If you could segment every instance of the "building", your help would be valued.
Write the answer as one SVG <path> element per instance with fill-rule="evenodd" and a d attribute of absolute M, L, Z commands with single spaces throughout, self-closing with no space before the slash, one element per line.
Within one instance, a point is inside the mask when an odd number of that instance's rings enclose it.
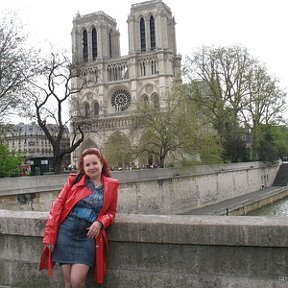
<path fill-rule="evenodd" d="M 85 78 L 85 86 L 72 101 L 71 113 L 85 120 L 86 125 L 84 141 L 75 153 L 79 154 L 85 148 L 93 146 L 104 150 L 115 140 L 125 144 L 126 149 L 139 144 L 142 137 L 141 133 L 131 136 L 131 122 L 139 103 L 143 103 L 156 109 L 165 109 L 167 95 L 175 80 L 180 80 L 181 58 L 176 49 L 175 20 L 169 7 L 160 0 L 153 0 L 132 5 L 127 21 L 128 25 L 129 51 L 128 55 L 120 56 L 120 36 L 115 19 L 101 11 L 82 16 L 78 15 L 73 19 L 72 40 L 72 61 L 75 66 L 79 67 L 81 76 Z M 74 90 L 84 84 L 80 78 L 71 83 Z M 141 159 L 148 164 L 151 160 L 147 155 L 147 159 Z M 74 154 L 73 158 L 77 159 Z"/>
<path fill-rule="evenodd" d="M 9 148 L 9 152 L 17 152 L 24 156 L 24 166 L 27 170 L 31 169 L 31 175 L 37 175 L 53 171 L 53 150 L 52 146 L 42 130 L 39 125 L 33 122 L 29 124 L 20 123 L 15 125 L 10 125 L 10 128 L 5 137 L 5 141 Z M 70 133 L 67 127 L 63 136 L 63 147 L 69 147 L 70 143 Z M 56 136 L 58 127 L 56 124 L 47 124 L 50 130 Z M 70 161 L 68 157 L 66 160 L 68 166 Z"/>

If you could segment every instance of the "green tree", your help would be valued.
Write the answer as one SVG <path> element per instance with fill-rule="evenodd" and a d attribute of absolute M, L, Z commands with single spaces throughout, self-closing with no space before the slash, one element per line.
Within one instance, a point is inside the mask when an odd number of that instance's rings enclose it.
<path fill-rule="evenodd" d="M 193 53 L 192 57 L 187 57 L 184 67 L 184 77 L 190 85 L 191 92 L 190 96 L 197 102 L 199 106 L 203 107 L 203 111 L 210 120 L 214 128 L 218 131 L 221 141 L 225 141 L 225 123 L 230 122 L 233 126 L 238 126 L 238 114 L 242 106 L 242 100 L 247 92 L 247 85 L 245 85 L 245 79 L 249 68 L 254 60 L 248 53 L 247 49 L 236 46 L 230 47 L 222 47 L 216 48 L 204 47 Z"/>
<path fill-rule="evenodd" d="M 9 148 L 5 145 L 0 143 L 0 177 L 4 177 L 19 176 L 20 171 L 21 157 L 21 156 L 17 154 L 13 154 L 9 153 Z"/>
<path fill-rule="evenodd" d="M 137 152 L 136 152 L 138 156 L 146 152 L 149 155 L 154 155 L 154 156 L 160 167 L 164 167 L 165 163 L 165 160 L 168 155 L 168 153 L 172 153 L 182 146 L 182 140 L 177 137 L 177 127 L 173 116 L 175 108 L 170 106 L 166 111 L 158 111 L 146 109 L 139 108 L 139 114 L 133 128 L 134 131 L 141 130 L 142 132 L 142 136 L 140 144 L 137 148 Z"/>
<path fill-rule="evenodd" d="M 225 159 L 229 159 L 232 163 L 242 162 L 246 162 L 250 160 L 248 149 L 247 150 L 246 143 L 239 137 L 234 137 L 234 135 L 231 136 L 233 137 L 226 138 L 226 142 L 224 148 L 224 155 Z"/>
<path fill-rule="evenodd" d="M 246 127 L 251 129 L 253 139 L 252 154 L 253 160 L 257 160 L 258 156 L 257 154 L 259 142 L 263 143 L 263 127 L 278 125 L 284 121 L 282 115 L 286 108 L 286 94 L 279 86 L 279 81 L 276 79 L 269 76 L 266 68 L 262 66 L 258 66 L 256 67 L 252 67 L 249 73 L 249 77 L 247 79 L 247 85 L 249 93 L 243 99 L 243 108 L 241 111 L 241 115 Z"/>
<path fill-rule="evenodd" d="M 133 157 L 133 149 L 128 138 L 123 136 L 118 130 L 117 132 L 112 135 L 109 139 L 108 143 L 106 145 L 105 143 L 104 152 L 106 158 L 109 159 L 109 164 L 113 167 L 122 167 L 130 165 L 132 161 Z"/>
<path fill-rule="evenodd" d="M 173 90 L 166 96 L 165 107 L 158 109 L 143 105 L 139 105 L 138 110 L 137 119 L 133 128 L 134 133 L 141 131 L 142 138 L 140 144 L 137 148 L 138 155 L 146 152 L 148 156 L 153 154 L 160 167 L 163 167 L 171 162 L 172 164 L 182 159 L 182 163 L 190 164 L 196 161 L 211 163 L 220 161 L 220 153 L 221 149 L 214 132 L 203 115 L 199 113 L 197 108 L 194 104 L 185 94 L 184 86 L 180 84 L 175 86 Z"/>
<path fill-rule="evenodd" d="M 199 106 L 189 97 L 187 95 L 186 85 L 176 85 L 174 92 L 174 97 L 177 96 L 177 108 L 174 115 L 176 123 L 177 137 L 182 140 L 182 148 L 181 146 L 182 153 L 185 153 L 184 162 L 188 164 L 196 162 L 206 164 L 218 163 L 223 161 L 221 156 L 223 151 L 217 131 L 214 129 L 209 120 L 210 120 Z"/>
<path fill-rule="evenodd" d="M 269 126 L 262 125 L 262 127 L 261 127 L 263 131 L 262 133 L 262 137 L 258 144 L 257 148 L 257 152 L 259 156 L 259 160 L 268 163 L 273 163 L 279 160 L 279 156 L 278 151 L 273 141 L 273 137 L 271 131 L 271 127 Z"/>
<path fill-rule="evenodd" d="M 247 127 L 252 131 L 253 137 L 253 159 L 257 159 L 256 152 L 261 130 L 257 128 L 261 124 L 271 124 L 280 120 L 282 112 L 284 108 L 286 93 L 280 89 L 276 80 L 269 76 L 264 65 L 248 53 L 247 49 L 237 46 L 230 47 L 220 47 L 216 48 L 204 47 L 195 52 L 191 57 L 187 57 L 186 62 L 183 69 L 185 82 L 189 85 L 187 85 L 190 98 L 196 103 L 210 121 L 218 133 L 221 143 L 225 150 L 224 155 L 228 161 L 234 161 L 239 158 L 243 151 L 243 145 L 233 146 L 233 143 L 241 144 L 241 130 Z M 240 149 L 238 152 L 236 146 Z"/>
<path fill-rule="evenodd" d="M 278 152 L 279 158 L 283 161 L 287 161 L 288 159 L 288 127 L 282 125 L 280 126 L 272 126 L 271 128 L 271 132 L 273 139 L 274 146 L 275 146 Z"/>

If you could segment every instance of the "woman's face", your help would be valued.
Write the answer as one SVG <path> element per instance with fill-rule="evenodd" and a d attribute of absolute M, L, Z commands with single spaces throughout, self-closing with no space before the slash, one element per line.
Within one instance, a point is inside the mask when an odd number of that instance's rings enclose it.
<path fill-rule="evenodd" d="M 101 160 L 94 154 L 87 154 L 83 159 L 83 165 L 84 171 L 86 175 L 94 180 L 99 180 L 101 177 L 103 164 L 99 161 Z"/>

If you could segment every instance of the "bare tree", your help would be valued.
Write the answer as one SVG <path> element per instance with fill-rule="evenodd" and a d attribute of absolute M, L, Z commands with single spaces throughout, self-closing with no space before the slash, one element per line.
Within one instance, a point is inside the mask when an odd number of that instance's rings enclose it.
<path fill-rule="evenodd" d="M 37 51 L 27 48 L 27 39 L 23 32 L 23 28 L 18 22 L 16 15 L 11 15 L 9 20 L 8 18 L 1 19 L 0 26 L 0 123 L 12 114 L 15 109 L 24 103 L 27 95 L 26 92 L 26 88 L 29 79 L 38 73 L 37 67 L 38 67 Z"/>
<path fill-rule="evenodd" d="M 34 102 L 35 109 L 30 110 L 30 114 L 36 118 L 39 125 L 47 137 L 53 148 L 54 160 L 54 171 L 56 175 L 62 172 L 62 164 L 64 156 L 74 151 L 84 140 L 84 134 L 81 127 L 81 123 L 73 126 L 71 133 L 71 141 L 70 146 L 66 148 L 62 146 L 63 138 L 63 134 L 71 118 L 68 112 L 68 102 L 72 96 L 80 92 L 83 86 L 77 89 L 73 89 L 71 86 L 71 80 L 79 78 L 77 67 L 73 67 L 67 57 L 58 55 L 52 53 L 51 58 L 45 61 L 43 71 L 42 78 L 32 82 L 34 89 L 29 91 L 33 102 Z M 48 123 L 52 123 L 57 124 L 58 128 L 55 136 L 55 131 L 50 130 Z"/>

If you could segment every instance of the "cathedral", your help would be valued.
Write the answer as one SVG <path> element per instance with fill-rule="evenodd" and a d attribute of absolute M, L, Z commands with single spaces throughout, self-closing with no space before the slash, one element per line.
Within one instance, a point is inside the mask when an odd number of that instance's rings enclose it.
<path fill-rule="evenodd" d="M 137 105 L 142 104 L 155 109 L 165 109 L 165 99 L 175 80 L 180 80 L 181 58 L 176 49 L 175 20 L 169 7 L 160 0 L 151 0 L 132 5 L 127 19 L 128 27 L 128 55 L 122 56 L 120 52 L 120 35 L 115 19 L 101 11 L 85 15 L 78 15 L 73 19 L 72 40 L 72 63 L 81 70 L 81 74 L 85 79 L 85 86 L 82 79 L 75 79 L 72 83 L 72 89 L 79 89 L 83 84 L 83 89 L 71 100 L 78 105 L 72 105 L 71 113 L 78 117 L 79 121 L 85 120 L 84 132 L 85 136 L 84 141 L 72 156 L 72 162 L 76 160 L 80 152 L 89 147 L 96 147 L 103 151 L 108 151 L 113 143 L 122 143 L 127 151 L 134 146 L 138 146 L 142 139 L 141 130 L 137 133 L 131 133 L 131 120 L 137 111 Z M 139 165 L 148 164 L 156 161 L 148 156 L 137 160 Z"/>

